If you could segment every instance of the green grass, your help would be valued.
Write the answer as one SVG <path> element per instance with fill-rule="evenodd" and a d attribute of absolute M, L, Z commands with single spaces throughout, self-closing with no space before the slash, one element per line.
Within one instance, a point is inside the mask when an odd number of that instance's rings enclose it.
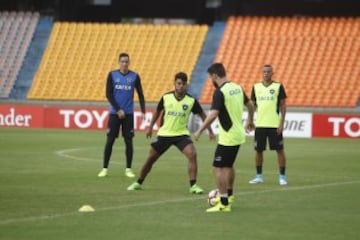
<path fill-rule="evenodd" d="M 235 187 L 236 200 L 231 213 L 219 213 L 211 214 L 204 212 L 207 207 L 206 194 L 199 196 L 188 194 L 187 162 L 176 148 L 172 148 L 158 160 L 144 184 L 144 191 L 129 192 L 125 189 L 134 180 L 124 177 L 124 150 L 122 138 L 116 142 L 110 167 L 110 176 L 102 180 L 96 177 L 102 165 L 102 155 L 105 138 L 105 133 L 100 131 L 88 131 L 0 128 L 0 239 L 144 239 L 148 240 L 169 239 L 250 239 L 258 240 L 281 239 L 301 240 L 320 239 L 357 239 L 360 233 L 359 227 L 360 217 L 360 159 L 359 140 L 335 139 L 286 139 L 288 187 L 278 186 L 278 170 L 275 152 L 265 151 L 264 184 L 252 186 L 247 183 L 254 174 L 254 155 L 251 137 L 241 148 L 236 164 L 237 177 Z M 209 142 L 204 135 L 196 145 L 198 152 L 199 170 L 198 183 L 208 191 L 215 188 L 211 164 L 216 142 Z M 138 172 L 148 152 L 150 140 L 145 138 L 144 133 L 137 133 L 135 139 L 134 170 Z M 93 213 L 81 213 L 77 211 L 83 204 L 90 204 L 97 210 Z"/>

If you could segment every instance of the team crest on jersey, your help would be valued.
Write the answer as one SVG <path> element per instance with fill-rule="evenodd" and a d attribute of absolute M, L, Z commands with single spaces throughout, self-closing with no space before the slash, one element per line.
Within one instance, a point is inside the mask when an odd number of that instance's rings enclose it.
<path fill-rule="evenodd" d="M 274 89 L 270 89 L 269 93 L 270 91 L 270 94 L 274 94 L 275 92 L 275 90 Z"/>
<path fill-rule="evenodd" d="M 127 83 L 131 83 L 133 80 L 133 79 L 129 77 L 125 80 L 127 80 Z"/>
<path fill-rule="evenodd" d="M 182 108 L 184 111 L 188 109 L 189 106 L 185 104 L 181 106 L 183 107 Z"/>

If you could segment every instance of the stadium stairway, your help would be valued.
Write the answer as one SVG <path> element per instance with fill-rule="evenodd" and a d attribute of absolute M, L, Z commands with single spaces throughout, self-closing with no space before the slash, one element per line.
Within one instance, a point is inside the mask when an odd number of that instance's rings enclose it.
<path fill-rule="evenodd" d="M 197 99 L 199 99 L 204 84 L 207 79 L 207 69 L 213 62 L 215 57 L 216 51 L 214 50 L 218 49 L 225 27 L 225 22 L 215 22 L 213 26 L 209 30 L 207 35 L 198 60 L 195 68 L 193 72 L 191 82 L 189 88 L 189 93 Z"/>
<path fill-rule="evenodd" d="M 40 18 L 28 51 L 25 57 L 23 65 L 19 73 L 18 77 L 10 94 L 10 99 L 25 99 L 28 91 L 32 83 L 34 75 L 36 72 L 41 60 L 49 38 L 53 23 L 52 18 L 48 17 L 40 17 Z"/>

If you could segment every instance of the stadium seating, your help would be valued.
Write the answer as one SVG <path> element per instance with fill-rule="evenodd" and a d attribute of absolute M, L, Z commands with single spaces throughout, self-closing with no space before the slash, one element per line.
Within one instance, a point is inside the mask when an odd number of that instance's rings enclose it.
<path fill-rule="evenodd" d="M 8 98 L 24 59 L 34 33 L 36 28 L 39 17 L 39 13 L 25 12 L 0 12 L 0 85 L 0 98 Z"/>
<path fill-rule="evenodd" d="M 261 71 L 264 64 L 271 64 L 274 68 L 274 79 L 283 83 L 287 91 L 288 97 L 287 104 L 291 106 L 318 107 L 355 107 L 360 96 L 360 18 L 300 18 L 278 17 L 232 17 L 227 20 L 225 31 L 219 48 L 217 52 L 215 61 L 225 63 L 229 79 L 240 83 L 248 94 L 250 95 L 252 85 L 262 79 Z M 213 91 L 211 82 L 208 78 L 199 101 L 210 104 Z"/>
<path fill-rule="evenodd" d="M 129 52 L 131 61 L 130 68 L 140 74 L 146 101 L 157 102 L 163 93 L 173 89 L 173 78 L 176 72 L 183 71 L 187 73 L 190 78 L 198 57 L 208 29 L 207 25 L 140 25 L 105 23 L 88 23 L 56 22 L 53 27 L 48 44 L 32 85 L 27 95 L 27 99 L 55 100 L 105 101 L 105 84 L 108 72 L 118 68 L 118 56 L 120 52 Z M 137 94 L 134 99 L 137 100 Z"/>

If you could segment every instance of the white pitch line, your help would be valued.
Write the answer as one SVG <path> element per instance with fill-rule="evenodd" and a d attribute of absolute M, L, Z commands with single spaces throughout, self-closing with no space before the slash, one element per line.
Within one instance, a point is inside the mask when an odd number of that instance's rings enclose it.
<path fill-rule="evenodd" d="M 87 149 L 91 149 L 94 147 L 81 147 L 83 148 L 79 148 L 63 149 L 55 151 L 55 154 L 58 156 L 68 159 L 76 160 L 77 161 L 94 162 L 99 163 L 99 159 L 98 158 L 94 158 L 80 157 L 73 155 L 74 152 L 82 151 Z M 119 161 L 114 160 L 110 162 L 112 163 L 111 164 L 123 165 L 124 164 Z M 279 172 L 273 171 L 268 171 L 268 174 L 277 175 L 278 173 Z M 180 157 L 176 157 L 172 155 L 165 158 L 170 159 L 174 159 L 172 158 L 177 159 Z M 243 172 L 245 171 L 241 170 L 238 169 L 235 171 L 239 172 Z M 145 147 L 144 147 L 138 147 L 136 148 L 145 149 Z"/>
<path fill-rule="evenodd" d="M 90 149 L 92 147 L 84 147 L 82 148 L 62 149 L 62 150 L 55 151 L 55 154 L 61 157 L 68 158 L 66 159 L 71 159 L 80 161 L 95 162 L 99 162 L 99 159 L 83 157 L 74 156 L 73 153 L 75 152 L 82 151 L 86 149 Z M 112 161 L 111 164 L 121 164 L 120 162 Z"/>
<path fill-rule="evenodd" d="M 71 155 L 70 154 L 74 152 L 80 151 L 86 148 L 74 148 L 72 149 L 67 149 L 55 151 L 55 154 L 61 157 L 67 158 L 70 159 L 78 160 L 83 161 L 87 161 L 92 162 L 96 160 L 97 159 L 92 159 L 83 157 L 79 157 Z M 115 161 L 114 163 L 116 163 Z"/>
<path fill-rule="evenodd" d="M 304 186 L 285 187 L 281 187 L 274 189 L 261 190 L 257 191 L 241 192 L 234 195 L 236 196 L 244 196 L 262 194 L 274 192 L 287 191 L 294 191 L 314 189 L 319 188 L 339 186 L 344 185 L 359 184 L 360 180 L 354 180 L 356 181 L 338 182 L 312 185 Z M 97 207 L 96 212 L 100 212 L 112 210 L 117 210 L 138 207 L 145 207 L 164 204 L 184 202 L 188 201 L 199 200 L 203 200 L 204 196 L 199 196 L 195 197 L 191 197 L 172 199 L 160 201 L 156 201 L 140 203 L 130 204 L 117 206 L 98 208 Z M 52 219 L 71 216 L 80 215 L 84 214 L 77 212 L 68 212 L 68 213 L 48 215 L 39 216 L 23 218 L 18 218 L 3 220 L 0 221 L 0 225 L 12 224 L 13 223 L 29 222 L 33 221 L 42 220 Z"/>
<path fill-rule="evenodd" d="M 96 159 L 94 158 L 81 157 L 75 156 L 72 154 L 75 152 L 82 151 L 87 149 L 91 149 L 93 147 L 85 147 L 81 148 L 77 148 L 65 149 L 55 151 L 55 154 L 61 157 L 68 158 L 66 159 L 71 159 L 80 161 L 95 162 L 99 162 L 99 160 L 97 157 Z M 147 149 L 151 148 L 149 146 L 143 147 L 135 147 L 135 149 Z M 114 161 L 112 161 L 111 164 L 122 164 L 122 163 Z M 174 158 L 171 156 L 167 156 L 167 158 Z M 125 148 L 122 148 L 122 150 L 125 150 Z M 181 156 L 180 154 L 179 156 Z"/>

